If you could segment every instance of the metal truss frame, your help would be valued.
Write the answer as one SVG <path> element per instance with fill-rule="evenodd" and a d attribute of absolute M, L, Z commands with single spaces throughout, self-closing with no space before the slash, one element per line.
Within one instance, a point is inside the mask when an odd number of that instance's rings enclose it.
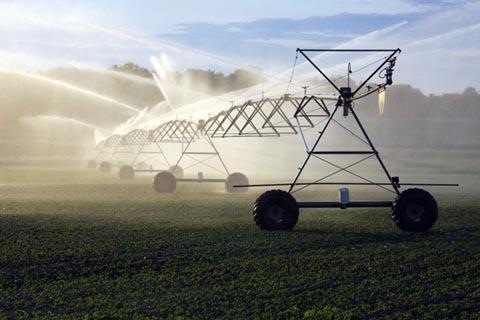
<path fill-rule="evenodd" d="M 302 165 L 299 169 L 289 188 L 288 192 L 293 193 L 303 189 L 313 184 L 319 184 L 326 179 L 341 172 L 346 172 L 364 181 L 365 184 L 371 185 L 375 185 L 389 191 L 391 191 L 382 184 L 376 183 L 357 174 L 348 169 L 374 156 L 375 156 L 389 182 L 390 185 L 396 194 L 400 194 L 398 177 L 393 178 L 384 163 L 379 153 L 373 144 L 364 127 L 355 112 L 352 106 L 352 102 L 358 92 L 388 63 L 393 60 L 395 56 L 399 54 L 402 50 L 398 49 L 359 49 L 355 50 L 345 49 L 297 49 L 297 52 L 301 54 L 330 84 L 339 94 L 338 100 L 333 111 L 324 125 L 312 147 L 306 149 L 307 155 Z M 345 87 L 339 88 L 309 57 L 305 52 L 387 52 L 389 55 L 383 59 L 369 76 L 352 92 L 351 87 Z M 345 150 L 334 151 L 316 150 L 339 108 L 343 109 L 343 115 L 347 116 L 350 112 L 353 116 L 356 124 L 360 129 L 367 142 L 369 148 L 366 150 L 355 150 L 357 151 Z M 336 171 L 315 181 L 312 183 L 308 183 L 296 189 L 298 181 L 312 156 L 335 167 Z M 343 156 L 352 155 L 367 155 L 363 158 L 346 167 L 342 167 L 335 164 L 322 158 L 321 155 L 339 155 Z M 342 182 L 341 185 L 351 185 L 351 183 Z M 392 83 L 384 83 L 383 88 L 387 85 Z M 295 117 L 299 114 L 297 110 Z M 301 105 L 298 110 L 302 109 Z M 350 134 L 353 131 L 349 130 Z"/>
<path fill-rule="evenodd" d="M 182 146 L 182 152 L 174 167 L 179 167 L 184 159 L 188 158 L 194 163 L 182 168 L 185 170 L 193 167 L 204 166 L 229 177 L 230 173 L 221 155 L 210 136 L 206 135 L 203 130 L 203 127 L 199 125 L 194 133 L 184 141 L 186 144 Z M 198 177 L 200 179 L 177 179 L 181 181 L 194 181 L 217 182 L 225 182 L 225 179 L 207 179 Z M 204 145 L 202 149 L 193 150 L 193 143 L 203 143 Z M 220 169 L 212 165 L 212 161 L 217 159 L 221 165 Z"/>
<path fill-rule="evenodd" d="M 114 152 L 121 140 L 123 136 L 115 134 L 116 135 L 112 135 L 98 144 L 96 148 L 97 153 L 95 157 L 95 161 L 102 160 L 103 156 L 107 155 L 107 156 L 109 160 L 111 159 Z"/>
<path fill-rule="evenodd" d="M 333 110 L 328 112 L 328 116 L 313 145 L 309 147 L 304 137 L 302 125 L 298 127 L 305 145 L 307 155 L 292 182 L 288 183 L 247 185 L 250 187 L 287 186 L 289 193 L 294 193 L 313 185 L 351 185 L 376 186 L 398 195 L 400 186 L 458 186 L 458 184 L 400 183 L 399 178 L 391 176 L 380 155 L 366 131 L 352 105 L 353 101 L 360 99 L 380 90 L 388 85 L 392 84 L 391 77 L 396 57 L 402 50 L 399 49 L 296 49 L 304 57 L 338 93 L 338 99 Z M 309 57 L 306 52 L 385 52 L 389 53 L 384 59 L 380 61 L 374 70 L 353 92 L 350 87 L 338 87 Z M 365 150 L 316 150 L 325 133 L 332 123 L 336 123 L 360 140 L 369 147 Z M 373 157 L 376 158 L 388 182 L 374 182 L 355 173 L 349 169 Z M 336 171 L 311 182 L 300 182 L 299 180 L 312 157 L 335 167 Z M 339 108 L 343 109 L 343 116 L 352 115 L 363 136 L 356 135 L 353 131 L 339 123 L 334 118 Z M 343 157 L 350 155 L 363 155 L 362 159 L 356 161 L 346 166 L 341 166 L 323 158 L 324 155 L 339 155 Z M 370 80 L 382 70 L 385 70 L 387 76 L 385 83 L 373 88 L 369 87 L 366 93 L 359 94 L 360 90 L 365 87 Z M 346 205 L 336 202 L 299 202 L 297 206 L 301 208 L 342 207 Z M 392 201 L 366 201 L 362 202 L 352 202 L 347 205 L 353 207 L 392 207 Z M 342 172 L 346 172 L 364 182 L 325 182 L 324 180 Z M 305 103 L 308 99 L 304 98 L 293 115 L 296 120 L 304 115 Z M 238 187 L 248 187 L 243 185 Z M 389 66 L 385 67 L 388 62 Z"/>
<path fill-rule="evenodd" d="M 142 155 L 161 155 L 163 161 L 169 166 L 170 164 L 159 142 L 152 142 L 150 138 L 150 132 L 142 129 L 134 129 L 124 136 L 123 137 L 120 143 L 120 146 L 127 146 L 131 152 L 133 157 L 129 165 L 133 166 Z M 155 150 L 148 149 L 149 146 L 154 146 Z M 138 171 L 147 171 L 145 170 L 135 170 Z"/>
<path fill-rule="evenodd" d="M 286 94 L 277 98 L 271 98 L 267 97 L 255 101 L 249 100 L 240 105 L 234 106 L 225 111 L 223 111 L 205 121 L 203 125 L 204 129 L 204 133 L 213 138 L 248 137 L 279 137 L 282 135 L 287 135 L 298 134 L 298 128 L 311 128 L 315 126 L 314 117 L 327 117 L 330 115 L 325 100 L 331 100 L 335 98 L 331 97 L 325 97 L 313 95 L 309 96 L 291 96 Z M 308 114 L 305 106 L 312 104 L 317 108 L 317 114 L 312 113 Z M 290 115 L 298 110 L 298 118 L 303 118 L 300 124 L 293 122 L 294 118 Z M 304 108 L 298 109 L 301 104 Z"/>
<path fill-rule="evenodd" d="M 108 154 L 109 159 L 107 160 L 111 163 L 114 161 L 115 157 L 121 154 L 127 155 L 131 155 L 131 159 L 129 163 L 130 166 L 134 166 L 138 159 L 143 155 L 161 155 L 163 161 L 169 166 L 169 162 L 159 142 L 151 142 L 150 139 L 149 132 L 141 129 L 135 129 L 124 135 L 113 135 L 101 143 L 98 147 L 99 150 L 98 155 L 104 154 Z M 154 146 L 155 150 L 149 149 L 149 146 Z M 148 171 L 146 170 L 135 170 L 138 171 Z"/>
<path fill-rule="evenodd" d="M 162 141 L 182 142 L 182 153 L 174 166 L 180 166 L 185 158 L 192 159 L 194 163 L 182 169 L 203 165 L 228 176 L 230 173 L 213 139 L 218 138 L 247 137 L 279 137 L 283 135 L 298 134 L 300 128 L 312 128 L 316 125 L 315 118 L 325 119 L 331 114 L 324 100 L 331 100 L 336 101 L 336 97 L 330 96 L 320 96 L 314 95 L 298 97 L 293 97 L 289 95 L 285 95 L 275 98 L 264 98 L 255 101 L 249 100 L 239 105 L 233 106 L 227 110 L 210 117 L 206 120 L 201 120 L 196 124 L 190 121 L 182 120 L 175 120 L 164 123 L 157 127 L 151 136 Z M 204 142 L 205 148 L 199 151 L 192 151 L 192 145 L 197 142 Z M 212 166 L 210 162 L 216 159 L 220 162 L 220 168 Z M 219 179 L 205 179 L 202 181 L 226 181 Z M 294 112 L 298 114 L 297 118 L 291 117 Z M 180 179 L 184 180 L 194 180 L 192 179 Z"/>
<path fill-rule="evenodd" d="M 197 123 L 185 120 L 172 120 L 162 123 L 154 129 L 147 131 L 139 129 L 134 129 L 120 139 L 114 146 L 112 155 L 120 153 L 130 153 L 134 154 L 133 164 L 146 145 L 155 144 L 159 147 L 157 152 L 148 152 L 160 154 L 167 160 L 159 144 L 164 143 L 182 143 L 181 154 L 176 163 L 177 167 L 187 157 L 195 162 L 183 169 L 187 169 L 199 165 L 203 165 L 228 176 L 230 173 L 218 149 L 212 138 L 250 137 L 279 137 L 283 135 L 298 134 L 301 128 L 313 128 L 316 124 L 316 118 L 325 119 L 331 114 L 324 100 L 331 100 L 336 101 L 336 97 L 311 95 L 307 96 L 296 96 L 284 95 L 276 98 L 265 98 L 255 101 L 249 100 L 240 105 L 234 106 L 211 117 L 206 120 L 201 120 Z M 191 151 L 193 144 L 204 142 L 204 149 L 197 151 Z M 218 158 L 220 164 L 220 169 L 208 163 Z M 216 181 L 221 179 L 205 179 L 204 181 Z M 297 117 L 291 117 L 295 113 Z"/>
<path fill-rule="evenodd" d="M 183 143 L 191 140 L 200 138 L 197 126 L 194 122 L 185 120 L 173 120 L 162 123 L 154 129 L 150 130 L 148 140 L 152 143 L 166 143 L 170 142 L 177 143 Z"/>

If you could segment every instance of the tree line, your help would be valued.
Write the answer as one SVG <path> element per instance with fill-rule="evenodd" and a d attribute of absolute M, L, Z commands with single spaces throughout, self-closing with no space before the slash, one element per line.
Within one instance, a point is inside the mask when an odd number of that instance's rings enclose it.
<path fill-rule="evenodd" d="M 211 70 L 193 69 L 187 69 L 182 72 L 168 72 L 166 76 L 178 83 L 199 83 L 202 87 L 206 87 L 210 88 L 211 92 L 217 94 L 237 90 L 258 84 L 264 81 L 264 79 L 258 72 L 242 69 L 235 69 L 232 73 L 228 74 Z M 114 64 L 110 69 L 112 70 L 131 74 L 146 78 L 153 79 L 152 71 L 142 67 L 132 62 L 128 62 L 122 65 Z"/>

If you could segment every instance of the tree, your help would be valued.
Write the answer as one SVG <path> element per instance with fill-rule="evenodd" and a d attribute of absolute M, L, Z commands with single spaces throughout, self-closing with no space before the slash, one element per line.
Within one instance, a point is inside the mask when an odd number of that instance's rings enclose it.
<path fill-rule="evenodd" d="M 110 67 L 111 70 L 127 73 L 136 75 L 141 77 L 148 78 L 152 78 L 151 72 L 147 69 L 139 66 L 136 64 L 132 62 L 128 62 L 122 65 L 118 65 L 116 64 Z"/>

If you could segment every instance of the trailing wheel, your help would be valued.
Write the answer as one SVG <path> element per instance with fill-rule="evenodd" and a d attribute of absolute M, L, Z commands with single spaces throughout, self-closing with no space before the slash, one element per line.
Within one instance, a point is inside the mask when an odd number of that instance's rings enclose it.
<path fill-rule="evenodd" d="M 171 172 L 167 171 L 163 171 L 155 175 L 153 182 L 153 188 L 156 192 L 163 193 L 171 193 L 175 191 L 177 184 L 175 177 Z"/>
<path fill-rule="evenodd" d="M 119 172 L 119 178 L 123 180 L 130 180 L 134 178 L 135 174 L 135 172 L 132 166 L 128 165 L 124 165 L 120 167 Z"/>
<path fill-rule="evenodd" d="M 94 160 L 89 160 L 87 164 L 87 168 L 90 169 L 95 169 L 97 166 L 97 162 Z"/>
<path fill-rule="evenodd" d="M 271 190 L 264 193 L 258 197 L 255 203 L 253 212 L 254 220 L 258 227 L 262 230 L 291 230 L 297 223 L 299 215 L 299 210 L 295 198 L 290 194 L 282 190 Z"/>
<path fill-rule="evenodd" d="M 99 168 L 100 172 L 102 172 L 106 173 L 111 171 L 111 166 L 109 162 L 105 161 L 104 161 L 100 163 Z"/>
<path fill-rule="evenodd" d="M 436 222 L 438 215 L 438 209 L 436 201 L 430 193 L 422 189 L 412 188 L 414 189 L 408 189 L 402 192 L 394 201 L 392 208 L 392 218 L 397 227 L 404 231 L 424 232 L 430 229 Z"/>
<path fill-rule="evenodd" d="M 171 167 L 170 165 L 169 171 L 173 174 L 176 179 L 182 179 L 184 175 L 184 171 L 183 168 L 177 165 L 172 165 Z"/>
<path fill-rule="evenodd" d="M 229 175 L 225 183 L 226 191 L 229 193 L 244 193 L 248 191 L 248 187 L 245 187 L 237 188 L 233 186 L 240 185 L 249 185 L 249 181 L 245 174 L 240 173 L 236 172 Z"/>

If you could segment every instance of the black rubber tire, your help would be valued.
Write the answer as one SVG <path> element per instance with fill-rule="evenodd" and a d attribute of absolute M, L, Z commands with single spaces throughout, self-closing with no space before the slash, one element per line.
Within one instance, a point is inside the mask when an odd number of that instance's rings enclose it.
<path fill-rule="evenodd" d="M 248 191 L 248 187 L 235 188 L 234 186 L 237 185 L 248 185 L 249 183 L 247 176 L 241 173 L 237 172 L 230 174 L 227 178 L 225 184 L 226 191 L 229 193 L 244 193 Z"/>
<path fill-rule="evenodd" d="M 396 226 L 405 231 L 424 232 L 430 229 L 435 223 L 438 217 L 438 207 L 436 202 L 432 195 L 423 189 L 414 188 L 403 191 L 394 201 L 392 208 L 392 218 Z"/>
<path fill-rule="evenodd" d="M 182 179 L 184 176 L 184 171 L 182 167 L 173 165 L 171 167 L 170 165 L 169 171 L 174 175 L 176 179 Z"/>
<path fill-rule="evenodd" d="M 292 230 L 298 221 L 299 215 L 299 210 L 295 198 L 288 192 L 281 190 L 271 190 L 263 193 L 256 199 L 253 211 L 254 221 L 261 230 Z"/>
<path fill-rule="evenodd" d="M 90 169 L 96 169 L 97 167 L 97 162 L 94 160 L 89 160 L 87 163 L 87 168 Z"/>
<path fill-rule="evenodd" d="M 130 180 L 134 178 L 135 174 L 135 172 L 132 166 L 128 165 L 124 165 L 120 167 L 119 172 L 119 178 L 123 180 Z"/>
<path fill-rule="evenodd" d="M 111 166 L 109 162 L 105 161 L 104 161 L 100 163 L 99 168 L 100 172 L 102 172 L 107 173 L 111 171 Z"/>
<path fill-rule="evenodd" d="M 138 162 L 140 163 L 136 164 L 136 168 L 139 170 L 148 170 L 148 168 L 149 168 L 147 163 L 142 161 L 143 162 Z"/>
<path fill-rule="evenodd" d="M 173 193 L 176 189 L 177 183 L 175 177 L 171 172 L 167 171 L 163 171 L 155 175 L 153 182 L 153 188 L 156 192 L 161 193 Z"/>

